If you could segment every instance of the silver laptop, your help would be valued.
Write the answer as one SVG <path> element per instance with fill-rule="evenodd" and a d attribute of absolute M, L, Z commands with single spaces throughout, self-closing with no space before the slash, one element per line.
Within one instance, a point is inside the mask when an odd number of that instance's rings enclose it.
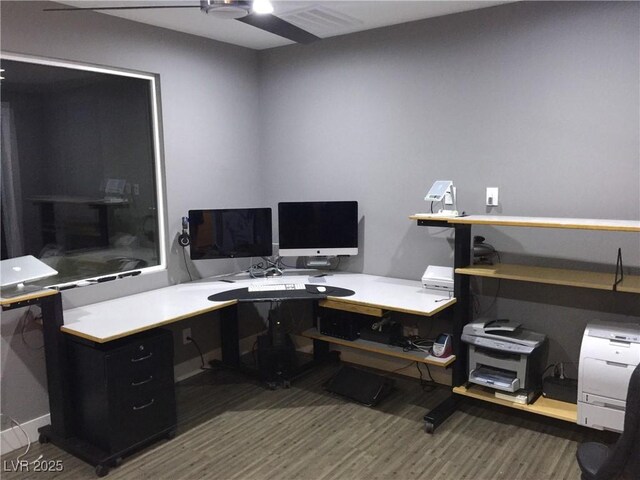
<path fill-rule="evenodd" d="M 23 284 L 26 282 L 32 282 L 58 274 L 58 272 L 43 262 L 31 255 L 28 255 L 0 261 L 0 287 L 4 287 Z"/>

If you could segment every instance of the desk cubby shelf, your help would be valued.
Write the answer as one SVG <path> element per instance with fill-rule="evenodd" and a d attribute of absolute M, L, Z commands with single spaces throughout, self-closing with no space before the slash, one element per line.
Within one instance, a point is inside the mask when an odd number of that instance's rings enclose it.
<path fill-rule="evenodd" d="M 477 265 L 459 268 L 454 271 L 459 274 L 492 278 L 504 279 L 554 285 L 560 285 L 612 291 L 615 279 L 614 273 L 589 272 L 587 271 L 509 264 L 497 264 L 495 265 Z M 632 293 L 640 293 L 640 276 L 625 275 L 624 279 L 617 287 L 617 291 Z"/>
<path fill-rule="evenodd" d="M 324 341 L 329 343 L 393 357 L 443 367 L 447 367 L 455 361 L 456 357 L 453 355 L 443 358 L 434 357 L 430 355 L 425 357 L 425 354 L 421 352 L 411 351 L 406 352 L 400 347 L 393 346 L 365 340 L 359 339 L 352 341 L 342 339 L 321 334 L 314 328 L 302 332 L 301 335 L 307 338 Z"/>
<path fill-rule="evenodd" d="M 463 386 L 453 387 L 453 392 L 460 395 L 485 401 L 508 407 L 526 411 L 573 423 L 577 423 L 577 405 L 547 398 L 541 396 L 533 403 L 528 405 L 516 403 L 501 399 L 495 397 L 494 392 L 476 385 L 470 386 Z"/>

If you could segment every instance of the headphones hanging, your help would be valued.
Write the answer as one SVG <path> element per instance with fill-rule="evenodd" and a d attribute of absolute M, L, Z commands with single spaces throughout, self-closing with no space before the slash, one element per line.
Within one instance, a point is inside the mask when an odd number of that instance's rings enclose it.
<path fill-rule="evenodd" d="M 182 217 L 182 231 L 178 237 L 178 244 L 182 247 L 184 248 L 190 245 L 191 241 L 189 234 L 187 231 L 188 225 L 188 217 Z"/>

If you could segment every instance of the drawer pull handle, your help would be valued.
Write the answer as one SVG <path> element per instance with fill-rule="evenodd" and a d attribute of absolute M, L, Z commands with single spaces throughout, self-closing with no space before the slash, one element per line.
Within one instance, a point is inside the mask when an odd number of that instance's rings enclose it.
<path fill-rule="evenodd" d="M 134 411 L 138 411 L 146 408 L 154 404 L 155 400 L 156 399 L 152 399 L 149 402 L 143 405 L 138 406 L 134 406 L 132 407 Z"/>
<path fill-rule="evenodd" d="M 131 358 L 131 362 L 134 362 L 132 363 L 143 361 L 152 357 L 153 356 L 153 352 L 152 352 L 147 355 L 142 357 L 135 358 Z"/>
<path fill-rule="evenodd" d="M 153 375 L 150 375 L 147 379 L 139 381 L 135 381 L 131 383 L 131 386 L 138 386 L 143 385 L 152 381 L 153 379 Z"/>

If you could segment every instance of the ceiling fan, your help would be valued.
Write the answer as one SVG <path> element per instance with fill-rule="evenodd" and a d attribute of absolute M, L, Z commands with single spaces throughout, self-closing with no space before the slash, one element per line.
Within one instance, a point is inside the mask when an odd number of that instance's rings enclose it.
<path fill-rule="evenodd" d="M 80 11 L 89 10 L 93 11 L 114 10 L 159 9 L 198 8 L 204 13 L 225 19 L 233 19 L 305 45 L 320 40 L 320 38 L 272 14 L 273 8 L 269 0 L 200 0 L 199 5 L 188 4 L 176 5 L 160 5 L 97 7 L 73 7 L 47 8 L 43 11 Z"/>

